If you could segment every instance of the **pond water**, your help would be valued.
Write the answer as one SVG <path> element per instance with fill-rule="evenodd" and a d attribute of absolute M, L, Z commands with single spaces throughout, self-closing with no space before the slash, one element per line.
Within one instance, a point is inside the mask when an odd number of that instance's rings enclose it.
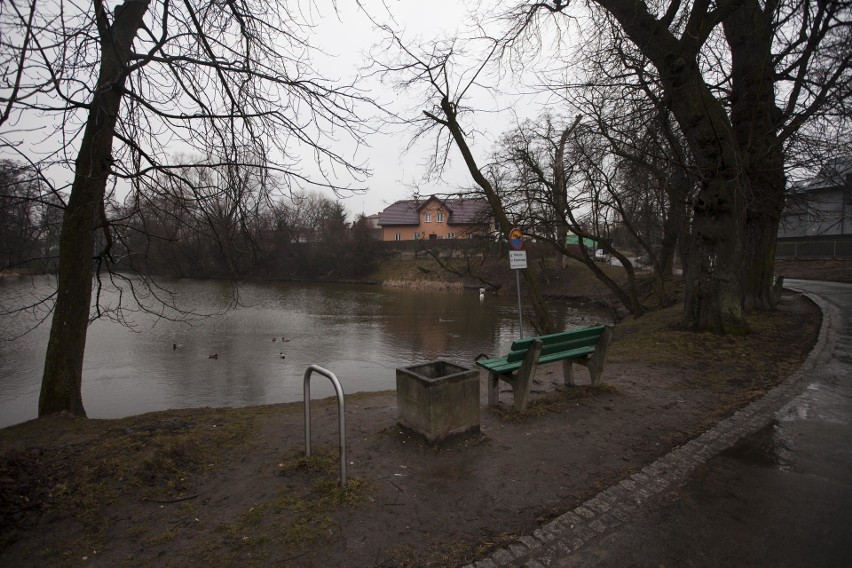
<path fill-rule="evenodd" d="M 237 289 L 238 305 L 234 307 L 235 288 L 229 282 L 184 279 L 158 282 L 158 296 L 195 315 L 181 316 L 146 295 L 142 302 L 152 311 L 125 310 L 94 321 L 88 331 L 82 391 L 85 410 L 91 418 L 115 418 L 151 411 L 186 407 L 254 405 L 302 400 L 303 375 L 308 365 L 317 364 L 336 374 L 346 393 L 394 389 L 396 368 L 442 358 L 469 367 L 479 354 L 498 355 L 519 335 L 517 305 L 511 298 L 482 297 L 475 291 L 425 291 L 365 285 L 267 282 L 240 283 Z M 54 291 L 54 280 L 45 278 L 0 281 L 0 428 L 35 417 L 50 323 L 45 306 L 9 315 L 10 308 L 28 305 Z M 600 322 L 603 316 L 585 313 L 562 304 L 554 314 L 563 329 Z M 111 307 L 130 305 L 128 284 L 103 290 L 101 304 Z M 334 395 L 330 382 L 317 374 L 311 381 L 312 399 Z"/>

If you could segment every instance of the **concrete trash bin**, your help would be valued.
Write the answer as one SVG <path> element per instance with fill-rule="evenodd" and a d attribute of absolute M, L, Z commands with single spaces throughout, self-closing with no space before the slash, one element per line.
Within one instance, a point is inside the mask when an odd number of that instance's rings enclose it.
<path fill-rule="evenodd" d="M 456 434 L 476 433 L 480 432 L 480 396 L 479 371 L 440 360 L 403 368 L 396 368 L 397 398 L 400 424 L 422 435 L 431 443 L 436 443 Z"/>

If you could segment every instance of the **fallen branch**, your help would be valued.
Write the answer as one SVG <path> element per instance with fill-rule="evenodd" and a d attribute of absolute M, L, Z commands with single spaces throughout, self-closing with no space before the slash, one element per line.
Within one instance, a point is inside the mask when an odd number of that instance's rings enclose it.
<path fill-rule="evenodd" d="M 142 501 L 146 501 L 158 503 L 168 504 L 180 502 L 197 498 L 199 494 L 194 494 L 185 496 L 169 499 L 143 498 Z"/>

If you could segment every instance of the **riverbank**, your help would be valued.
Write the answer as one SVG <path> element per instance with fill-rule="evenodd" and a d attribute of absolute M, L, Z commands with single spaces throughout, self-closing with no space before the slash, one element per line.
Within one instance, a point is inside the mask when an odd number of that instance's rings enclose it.
<path fill-rule="evenodd" d="M 396 259 L 379 261 L 376 268 L 367 279 L 360 282 L 398 287 L 409 287 L 417 289 L 443 289 L 484 288 L 490 293 L 512 294 L 515 286 L 515 276 L 506 259 L 483 259 L 472 267 L 465 258 L 443 259 L 444 267 L 429 255 L 414 259 Z M 552 258 L 537 259 L 537 268 L 541 275 L 542 293 L 547 297 L 560 300 L 580 298 L 610 306 L 616 300 L 611 291 L 593 275 L 587 267 L 578 261 L 568 260 L 564 268 L 556 268 Z M 852 259 L 777 259 L 775 272 L 779 275 L 792 278 L 841 282 L 852 282 Z M 652 301 L 653 283 L 652 273 L 647 270 L 637 270 L 637 279 L 640 295 L 644 301 Z M 625 278 L 621 267 L 598 264 L 600 268 L 617 282 L 623 282 Z"/>
<path fill-rule="evenodd" d="M 442 259 L 438 261 L 425 254 L 422 258 L 384 260 L 378 263 L 376 270 L 369 277 L 371 282 L 377 282 L 384 286 L 409 288 L 419 290 L 448 290 L 477 289 L 482 293 L 513 297 L 516 293 L 516 273 L 509 268 L 507 258 L 478 259 L 473 263 L 467 258 Z M 618 322 L 627 315 L 627 311 L 609 288 L 593 275 L 585 265 L 575 260 L 567 260 L 565 267 L 557 267 L 553 255 L 533 258 L 539 280 L 539 290 L 545 300 L 553 304 L 566 303 L 574 307 L 604 314 L 607 319 Z M 653 295 L 653 274 L 649 271 L 641 270 L 636 273 L 637 288 L 643 301 L 652 306 L 656 301 Z M 627 278 L 622 268 L 602 264 L 598 267 L 616 282 L 623 284 Z M 527 285 L 522 281 L 522 289 Z"/>
<path fill-rule="evenodd" d="M 411 259 L 395 259 L 379 261 L 375 270 L 368 276 L 368 280 L 375 282 L 409 282 L 416 286 L 432 283 L 436 285 L 445 284 L 455 284 L 467 288 L 485 288 L 490 292 L 507 293 L 515 287 L 515 272 L 509 268 L 508 258 L 471 259 L 460 257 L 436 260 L 430 256 L 424 254 L 421 258 Z M 570 259 L 564 268 L 556 268 L 552 255 L 544 258 L 537 257 L 532 260 L 537 263 L 536 269 L 542 274 L 542 286 L 560 289 L 568 287 L 573 289 L 577 295 L 603 293 L 606 289 L 582 263 Z M 624 271 L 620 268 L 601 264 L 600 267 L 617 280 Z"/>
<path fill-rule="evenodd" d="M 482 434 L 434 447 L 397 428 L 395 393 L 354 394 L 347 397 L 347 451 L 350 482 L 345 490 L 337 489 L 336 406 L 332 400 L 314 402 L 313 441 L 316 457 L 303 459 L 302 406 L 295 404 L 236 409 L 200 409 L 160 412 L 118 420 L 88 420 L 57 416 L 0 430 L 0 564 L 20 566 L 233 566 L 459 566 L 507 544 L 690 439 L 775 385 L 798 366 L 815 340 L 820 318 L 817 307 L 799 294 L 785 293 L 778 311 L 749 317 L 755 332 L 746 337 L 732 338 L 678 331 L 678 306 L 617 325 L 602 389 L 562 387 L 559 364 L 541 367 L 528 411 L 512 412 L 508 393 L 497 411 L 485 410 L 484 374 L 482 378 Z M 585 384 L 588 378 L 583 367 L 577 369 L 578 383 Z"/>

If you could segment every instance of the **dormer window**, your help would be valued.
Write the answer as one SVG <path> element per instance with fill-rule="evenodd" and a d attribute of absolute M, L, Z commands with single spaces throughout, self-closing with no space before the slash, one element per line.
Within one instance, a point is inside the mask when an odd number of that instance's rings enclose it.
<path fill-rule="evenodd" d="M 424 222 L 429 223 L 431 222 L 431 213 L 426 213 L 424 216 Z"/>
<path fill-rule="evenodd" d="M 436 215 L 436 221 L 439 222 L 443 222 L 443 212 L 438 212 Z"/>

